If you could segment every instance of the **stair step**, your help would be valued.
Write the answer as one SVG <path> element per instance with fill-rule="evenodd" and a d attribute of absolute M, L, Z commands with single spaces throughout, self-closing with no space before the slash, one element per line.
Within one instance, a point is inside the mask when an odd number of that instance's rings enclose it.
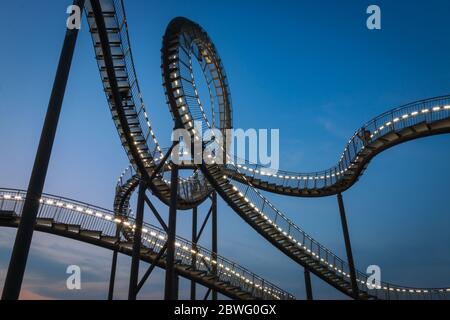
<path fill-rule="evenodd" d="M 46 226 L 51 227 L 52 225 L 54 220 L 51 218 L 37 218 L 36 223 L 38 225 Z"/>
<path fill-rule="evenodd" d="M 85 236 L 95 238 L 100 239 L 102 232 L 101 231 L 87 230 L 80 230 L 80 232 L 79 232 L 81 236 Z"/>

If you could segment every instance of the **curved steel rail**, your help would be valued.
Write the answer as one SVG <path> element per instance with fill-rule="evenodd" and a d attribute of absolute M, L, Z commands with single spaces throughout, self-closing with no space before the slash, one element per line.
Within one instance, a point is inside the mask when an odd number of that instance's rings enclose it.
<path fill-rule="evenodd" d="M 345 294 L 353 297 L 348 264 L 320 244 L 298 227 L 277 209 L 254 188 L 252 179 L 243 174 L 240 167 L 232 161 L 232 157 L 227 154 L 229 160 L 225 172 L 223 165 L 216 164 L 212 161 L 201 165 L 202 171 L 219 194 L 245 221 L 272 244 L 296 262 Z M 163 76 L 167 98 L 171 112 L 191 134 L 192 139 L 196 139 L 197 133 L 192 124 L 193 120 L 200 120 L 205 125 L 207 120 L 201 110 L 201 103 L 198 99 L 193 101 L 184 93 L 195 91 L 191 81 L 186 81 L 193 55 L 213 76 L 215 94 L 220 103 L 224 104 L 222 110 L 226 113 L 232 111 L 229 105 L 229 91 L 222 63 L 214 46 L 204 30 L 197 24 L 185 18 L 175 18 L 167 27 L 163 42 Z M 357 271 L 357 279 L 359 290 L 359 298 L 364 299 L 382 298 L 380 299 L 438 297 L 450 293 L 450 289 L 428 289 L 410 288 L 384 283 L 375 288 L 368 286 L 367 275 Z M 367 150 L 354 153 L 360 157 L 362 153 L 372 149 L 371 141 L 383 144 L 384 139 L 388 142 L 390 136 L 380 127 L 377 132 L 370 133 L 367 141 L 360 150 Z M 448 123 L 446 118 L 423 124 L 433 134 L 441 130 L 446 132 Z M 400 132 L 404 138 L 408 135 L 407 130 L 421 132 L 420 136 L 430 135 L 422 126 L 421 122 Z M 413 115 L 408 117 L 400 115 L 401 119 L 392 119 L 392 129 L 408 119 L 414 119 Z M 430 112 L 436 116 L 448 110 L 447 106 L 439 105 L 439 111 L 435 105 Z M 348 168 L 342 167 L 342 175 L 352 169 L 356 170 L 353 166 Z M 224 114 L 222 119 L 231 119 L 231 114 Z M 344 155 L 343 160 L 351 162 L 351 154 L 347 159 Z M 381 135 L 379 139 L 373 139 L 376 135 Z M 436 100 L 441 104 L 443 100 Z M 393 111 L 387 115 L 394 115 Z M 391 125 L 383 122 L 385 126 Z"/>
<path fill-rule="evenodd" d="M 319 197 L 333 195 L 345 191 L 358 181 L 359 177 L 363 174 L 369 163 L 375 156 L 388 149 L 402 143 L 412 140 L 438 134 L 450 133 L 450 95 L 415 102 L 393 109 L 378 116 L 368 122 L 357 131 L 353 135 L 345 147 L 337 165 L 327 170 L 310 173 L 298 173 L 279 170 L 277 173 L 271 173 L 269 169 L 259 165 L 240 160 L 234 160 L 240 172 L 233 171 L 233 166 L 226 168 L 224 173 L 241 182 L 250 182 L 254 187 L 270 192 L 292 196 L 305 197 Z"/>
<path fill-rule="evenodd" d="M 169 199 L 169 186 L 162 176 L 169 171 L 169 164 L 153 181 L 149 179 L 156 167 L 155 159 L 162 158 L 163 154 L 158 146 L 152 150 L 150 136 L 154 136 L 149 123 L 147 132 L 140 122 L 148 120 L 135 76 L 122 1 L 103 0 L 100 8 L 87 7 L 87 13 L 99 67 L 107 96 L 120 138 L 134 168 L 148 181 L 153 192 L 166 204 Z M 201 166 L 202 171 L 210 183 L 236 212 L 266 239 L 298 263 L 344 293 L 352 296 L 347 264 L 314 240 L 289 220 L 255 189 L 253 185 L 263 188 L 263 183 L 259 186 L 253 175 L 246 175 L 240 171 L 251 171 L 237 165 L 232 161 L 224 168 L 212 162 Z M 196 136 L 193 120 L 200 119 L 204 127 L 209 126 L 192 77 L 192 56 L 201 62 L 204 74 L 213 85 L 208 88 L 213 91 L 217 106 L 216 112 L 220 113 L 220 129 L 231 128 L 231 101 L 225 72 L 214 46 L 204 31 L 196 24 L 186 19 L 178 18 L 172 21 L 167 30 L 162 51 L 164 86 L 174 121 L 190 131 L 194 140 Z M 334 187 L 339 187 L 342 177 L 356 171 L 353 175 L 355 181 L 371 157 L 390 146 L 409 139 L 406 132 L 397 133 L 396 125 L 416 117 L 415 110 L 385 122 L 372 132 L 368 132 L 367 125 L 352 138 L 337 168 L 326 172 L 313 174 L 318 178 L 296 179 L 316 182 L 313 189 L 320 193 L 321 188 L 317 188 L 317 180 L 335 179 Z M 446 289 L 417 289 L 391 285 L 384 283 L 378 288 L 368 289 L 366 274 L 357 272 L 360 298 L 440 297 L 450 291 Z M 204 190 L 180 190 L 179 208 L 191 208 L 203 201 L 211 190 L 207 183 Z M 375 146 L 370 143 L 377 141 L 382 144 L 393 135 L 400 139 L 377 149 L 365 158 L 360 165 L 351 162 Z M 447 131 L 446 124 L 440 120 L 424 124 L 430 133 L 421 132 L 418 137 Z M 435 106 L 429 112 L 434 115 L 447 110 L 446 106 Z M 421 131 L 421 122 L 403 129 Z M 329 189 L 321 195 L 333 194 L 339 191 Z M 387 134 L 381 126 L 394 129 Z M 358 149 L 358 139 L 362 140 L 362 147 Z M 128 200 L 126 191 L 123 204 Z M 285 179 L 285 175 L 273 178 Z M 355 148 L 353 156 L 351 147 Z M 230 177 L 236 180 L 233 184 Z"/>
<path fill-rule="evenodd" d="M 41 205 L 39 211 L 36 229 L 40 231 L 66 237 L 96 245 L 111 250 L 117 249 L 123 254 L 132 255 L 132 237 L 135 227 L 133 219 L 125 217 L 121 219 L 114 216 L 114 212 L 81 202 L 61 197 L 46 194 L 40 199 Z M 270 300 L 293 299 L 295 297 L 239 265 L 220 256 L 213 258 L 213 254 L 208 250 L 197 245 L 193 247 L 191 242 L 180 237 L 176 238 L 176 272 L 187 279 L 192 280 L 234 299 L 265 299 Z M 0 226 L 11 227 L 17 227 L 19 223 L 26 192 L 21 190 L 0 188 Z M 150 263 L 154 262 L 158 254 L 166 242 L 167 237 L 163 229 L 145 223 L 142 229 L 143 236 L 142 240 L 141 259 Z M 115 237 L 117 227 L 123 228 L 128 236 Z M 163 255 L 158 262 L 158 267 L 165 268 L 165 255 Z M 212 265 L 217 265 L 217 275 L 211 273 Z M 191 260 L 195 256 L 196 263 L 194 268 Z"/>
<path fill-rule="evenodd" d="M 128 27 L 122 0 L 100 0 L 100 8 L 93 8 L 96 4 L 88 1 L 85 9 L 94 47 L 99 70 L 107 99 L 120 139 L 134 169 L 141 174 L 148 181 L 150 190 L 162 201 L 168 205 L 170 196 L 170 188 L 165 181 L 170 181 L 170 164 L 164 164 L 164 168 L 157 175 L 155 179 L 149 180 L 157 166 L 157 162 L 164 158 L 164 153 L 159 144 L 154 133 L 144 104 L 135 70 L 128 32 Z M 188 179 L 180 183 L 178 205 L 180 209 L 189 209 L 204 201 L 211 191 L 211 187 L 206 183 L 190 183 L 199 179 L 204 181 L 203 177 L 197 173 L 196 179 Z M 198 186 L 205 187 L 199 191 Z"/>

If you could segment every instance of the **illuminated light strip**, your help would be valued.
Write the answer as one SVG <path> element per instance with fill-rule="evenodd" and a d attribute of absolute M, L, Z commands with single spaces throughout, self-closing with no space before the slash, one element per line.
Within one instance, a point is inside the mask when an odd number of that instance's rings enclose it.
<path fill-rule="evenodd" d="M 84 210 L 81 206 L 75 206 L 71 204 L 65 204 L 69 208 L 75 208 L 75 211 L 80 212 L 84 212 L 88 214 L 93 214 L 93 210 L 89 209 Z M 95 215 L 97 217 L 103 217 L 107 220 L 111 220 L 114 218 L 110 215 L 104 215 L 100 212 L 96 212 Z M 253 285 L 254 283 L 247 278 L 243 276 L 237 276 L 249 284 Z M 48 205 L 55 205 L 55 201 L 49 199 L 44 202 Z M 196 254 L 200 257 L 204 257 L 204 255 L 195 251 L 191 249 L 191 252 Z M 209 261 L 211 260 L 213 264 L 217 264 L 217 261 L 212 260 L 208 257 L 205 257 L 205 260 Z M 118 223 L 122 223 L 121 219 L 115 218 L 114 222 Z M 4 198 L 9 199 L 13 198 L 9 195 L 3 195 Z M 166 239 L 162 234 L 157 237 L 162 240 Z M 180 247 L 182 245 L 177 241 L 174 246 Z M 148 229 L 143 228 L 142 231 L 144 233 L 148 233 Z M 131 224 L 127 221 L 123 223 L 129 227 Z M 65 205 L 60 202 L 57 202 L 57 205 L 62 206 Z M 151 236 L 156 236 L 156 232 L 151 232 Z M 145 241 L 151 242 L 151 239 L 144 238 Z M 16 196 L 15 200 L 19 200 L 19 196 Z M 275 294 L 271 293 L 272 296 L 277 297 Z M 157 247 L 163 247 L 158 244 Z M 133 225 L 133 229 L 137 226 Z M 227 266 L 228 272 L 230 270 Z M 178 252 L 177 255 L 181 255 Z M 42 203 L 44 201 L 42 198 Z M 223 267 L 223 265 L 220 266 Z M 186 248 L 188 247 L 183 247 Z"/>
<path fill-rule="evenodd" d="M 406 119 L 410 117 L 411 116 L 415 116 L 419 114 L 419 112 L 418 111 L 414 111 L 410 113 L 412 114 L 405 114 L 400 117 L 402 118 L 395 118 L 392 123 L 391 121 L 390 121 L 385 124 L 389 127 L 394 122 L 395 123 L 401 120 L 402 119 Z M 437 106 L 432 108 L 433 111 L 448 110 L 450 109 L 450 105 L 448 105 L 441 107 Z M 272 175 L 275 177 L 289 179 L 297 179 L 299 180 L 303 178 L 298 176 L 296 177 L 292 177 L 280 175 Z M 380 126 L 378 130 L 375 130 L 371 137 L 372 138 L 380 132 L 386 128 L 383 124 L 383 126 Z M 311 177 L 308 179 L 312 180 L 316 180 L 334 177 L 332 174 L 332 176 L 326 175 L 328 176 L 323 176 L 311 178 Z M 420 112 L 424 113 L 429 112 L 429 109 L 424 109 Z M 344 171 L 347 171 L 348 168 L 352 167 L 351 163 Z M 256 171 L 250 168 L 247 170 L 251 172 Z M 341 161 L 344 157 L 344 153 L 341 157 Z M 361 150 L 365 149 L 362 145 Z M 352 142 L 352 138 L 349 142 L 350 143 Z M 262 175 L 264 175 L 264 172 L 261 172 Z M 354 134 L 353 138 L 357 135 L 355 134 Z M 345 148 L 344 152 L 348 149 L 346 148 Z M 245 166 L 243 169 L 247 169 Z M 304 179 L 307 180 L 308 178 Z"/>
<path fill-rule="evenodd" d="M 317 179 L 317 178 L 316 177 L 316 179 Z"/>

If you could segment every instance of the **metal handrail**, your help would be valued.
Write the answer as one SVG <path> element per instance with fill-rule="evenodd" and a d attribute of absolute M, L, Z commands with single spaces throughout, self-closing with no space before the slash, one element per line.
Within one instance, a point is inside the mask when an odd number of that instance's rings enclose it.
<path fill-rule="evenodd" d="M 190 265 L 193 253 L 197 256 L 196 263 L 196 270 L 210 272 L 212 263 L 217 266 L 217 275 L 221 281 L 227 281 L 247 291 L 252 291 L 255 296 L 267 299 L 291 299 L 295 297 L 245 268 L 196 244 L 195 246 L 188 240 L 177 236 L 175 257 L 183 264 Z M 41 204 L 38 217 L 52 219 L 56 222 L 71 225 L 77 225 L 88 230 L 101 231 L 103 235 L 114 237 L 116 233 L 116 227 L 120 224 L 125 231 L 122 235 L 125 241 L 133 238 L 125 238 L 125 234 L 133 234 L 136 227 L 134 219 L 130 217 L 115 217 L 112 211 L 96 206 L 68 198 L 45 194 L 40 199 Z M 26 196 L 26 190 L 0 188 L 0 210 L 13 210 L 19 217 L 22 212 L 22 206 Z M 158 227 L 144 222 L 142 230 L 143 234 L 142 245 L 148 248 L 161 249 L 167 239 L 165 231 Z"/>
<path fill-rule="evenodd" d="M 387 111 L 367 122 L 358 130 L 354 133 L 346 145 L 342 154 L 337 164 L 329 169 L 315 172 L 306 173 L 302 173 L 290 171 L 280 170 L 273 174 L 270 173 L 268 168 L 259 164 L 252 163 L 244 159 L 233 156 L 233 160 L 228 162 L 226 169 L 231 164 L 236 165 L 247 178 L 250 181 L 254 179 L 259 179 L 280 186 L 302 189 L 317 189 L 331 186 L 342 180 L 345 173 L 355 167 L 355 162 L 366 145 L 387 134 L 398 131 L 422 122 L 431 123 L 441 120 L 450 118 L 450 95 L 421 100 Z M 369 133 L 365 140 L 364 135 Z"/>

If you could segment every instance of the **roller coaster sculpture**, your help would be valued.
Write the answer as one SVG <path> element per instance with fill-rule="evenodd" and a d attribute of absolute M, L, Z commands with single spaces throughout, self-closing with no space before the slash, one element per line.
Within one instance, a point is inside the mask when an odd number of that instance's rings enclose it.
<path fill-rule="evenodd" d="M 50 195 L 42 195 L 35 229 L 93 244 L 114 251 L 113 265 L 111 274 L 110 299 L 114 288 L 115 265 L 118 252 L 133 256 L 130 286 L 131 298 L 135 297 L 153 269 L 159 267 L 166 269 L 166 299 L 177 299 L 176 278 L 181 276 L 206 287 L 217 296 L 217 292 L 233 299 L 295 299 L 292 295 L 242 267 L 218 255 L 216 243 L 211 251 L 197 245 L 197 230 L 191 241 L 175 236 L 176 211 L 192 209 L 196 215 L 197 207 L 208 199 L 212 199 L 211 213 L 216 214 L 216 193 L 220 196 L 238 215 L 266 240 L 295 262 L 304 268 L 308 298 L 312 298 L 310 282 L 310 272 L 349 297 L 356 299 L 447 299 L 450 294 L 450 288 L 411 288 L 383 282 L 376 286 L 368 286 L 368 276 L 354 267 L 341 193 L 355 184 L 373 158 L 384 150 L 413 139 L 450 132 L 450 95 L 415 102 L 389 111 L 364 124 L 349 140 L 335 167 L 320 172 L 302 173 L 279 171 L 275 174 L 263 166 L 247 161 L 243 164 L 225 150 L 226 163 L 204 162 L 200 164 L 178 165 L 171 161 L 173 148 L 163 149 L 156 138 L 142 97 L 134 66 L 123 0 L 86 0 L 85 9 L 102 82 L 116 128 L 131 165 L 119 178 L 112 211 L 79 202 Z M 194 122 L 201 123 L 202 128 L 214 128 L 224 132 L 232 127 L 232 109 L 230 92 L 223 64 L 212 41 L 199 25 L 185 18 L 178 17 L 170 22 L 163 37 L 162 58 L 162 76 L 167 102 L 176 127 L 188 130 L 193 141 L 199 138 Z M 319 197 L 337 195 L 344 229 L 348 262 L 338 257 L 306 233 L 264 197 L 259 190 L 297 197 Z M 26 191 L 0 188 L 0 226 L 17 227 L 20 223 Z M 200 98 L 193 69 L 193 62 L 199 64 L 208 86 L 212 118 L 208 117 Z M 169 223 L 165 223 L 145 194 L 146 189 L 170 208 Z M 153 226 L 142 221 L 144 203 L 148 204 L 163 228 Z M 139 188 L 137 217 L 130 216 L 130 196 Z M 141 281 L 137 282 L 139 259 L 148 262 L 151 266 Z M 186 178 L 179 177 L 178 169 L 190 169 L 194 173 Z"/>

